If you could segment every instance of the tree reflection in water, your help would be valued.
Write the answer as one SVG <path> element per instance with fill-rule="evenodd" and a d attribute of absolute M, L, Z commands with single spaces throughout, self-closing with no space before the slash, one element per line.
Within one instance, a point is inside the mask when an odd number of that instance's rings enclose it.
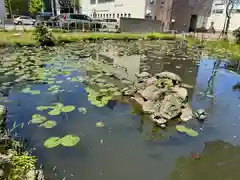
<path fill-rule="evenodd" d="M 240 161 L 240 146 L 234 146 L 231 144 L 220 140 L 218 141 L 214 141 L 205 143 L 205 148 L 200 155 L 199 159 L 195 159 L 191 156 L 186 157 L 182 157 L 176 160 L 174 169 L 170 174 L 168 180 L 235 180 L 239 179 L 240 175 L 239 167 Z"/>

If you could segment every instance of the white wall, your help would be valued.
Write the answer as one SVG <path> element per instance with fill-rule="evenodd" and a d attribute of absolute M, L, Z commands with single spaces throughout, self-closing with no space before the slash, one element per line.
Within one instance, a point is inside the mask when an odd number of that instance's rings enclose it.
<path fill-rule="evenodd" d="M 104 13 L 106 19 L 106 14 L 108 14 L 108 18 L 110 18 L 110 14 L 111 14 L 111 19 L 114 13 L 115 14 L 115 18 L 117 18 L 117 14 L 119 14 L 119 18 L 120 17 L 122 13 L 124 18 L 124 14 L 127 14 L 127 17 L 130 12 L 131 17 L 138 18 L 144 18 L 145 14 L 145 1 L 147 0 L 115 0 L 115 2 L 106 3 L 102 3 L 98 4 L 98 1 L 99 0 L 96 0 L 97 2 L 96 4 L 90 4 L 90 0 L 82 0 L 82 13 L 85 14 L 89 15 L 93 14 L 95 8 L 96 10 L 96 14 L 102 14 L 102 18 Z M 97 16 L 97 18 L 101 18 L 99 17 Z"/>
<path fill-rule="evenodd" d="M 221 31 L 224 25 L 225 19 L 225 15 L 223 14 L 212 14 L 208 19 L 208 23 L 207 27 L 209 28 L 211 24 L 212 20 L 214 22 L 214 26 L 215 30 L 220 31 Z M 239 26 L 240 28 L 240 15 L 239 13 L 235 13 L 233 14 L 232 15 L 230 23 L 229 30 L 230 31 L 232 31 L 238 28 Z"/>
<path fill-rule="evenodd" d="M 5 18 L 5 7 L 4 0 L 0 0 L 0 18 L 1 22 L 3 22 Z"/>

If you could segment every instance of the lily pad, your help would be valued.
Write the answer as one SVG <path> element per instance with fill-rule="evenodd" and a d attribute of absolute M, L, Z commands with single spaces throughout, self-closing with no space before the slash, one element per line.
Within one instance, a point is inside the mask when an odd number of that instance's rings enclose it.
<path fill-rule="evenodd" d="M 195 137 L 198 136 L 198 132 L 195 131 L 195 130 L 184 127 L 186 126 L 181 125 L 177 125 L 176 128 L 177 131 L 185 133 L 189 136 Z"/>
<path fill-rule="evenodd" d="M 86 114 L 87 113 L 87 109 L 83 107 L 79 107 L 81 108 L 78 108 L 79 112 L 83 114 Z"/>
<path fill-rule="evenodd" d="M 55 127 L 57 123 L 56 122 L 56 121 L 49 120 L 40 125 L 40 127 L 51 128 Z"/>
<path fill-rule="evenodd" d="M 48 112 L 48 114 L 52 116 L 56 115 L 60 115 L 61 112 L 60 109 L 56 108 L 58 109 L 54 109 Z"/>
<path fill-rule="evenodd" d="M 76 145 L 80 140 L 80 138 L 76 136 L 71 135 L 67 135 L 65 136 L 62 138 L 61 138 L 60 142 L 61 140 L 61 145 L 62 145 L 66 147 L 71 147 Z"/>
<path fill-rule="evenodd" d="M 96 127 L 102 128 L 103 126 L 104 128 L 104 123 L 99 121 L 99 122 L 96 123 Z"/>
<path fill-rule="evenodd" d="M 63 112 L 67 112 L 65 113 L 70 112 L 71 112 L 76 109 L 75 108 L 74 106 L 64 106 L 61 110 Z"/>
<path fill-rule="evenodd" d="M 61 142 L 59 137 L 52 137 L 48 138 L 46 141 L 45 139 L 44 146 L 44 147 L 49 148 L 53 148 L 58 146 L 58 144 L 59 146 Z"/>
<path fill-rule="evenodd" d="M 35 114 L 31 116 L 33 117 L 32 118 L 31 123 L 35 124 L 39 124 L 42 123 L 48 119 L 46 117 L 39 114 Z"/>
<path fill-rule="evenodd" d="M 36 109 L 40 111 L 46 110 L 54 107 L 50 106 L 37 106 Z"/>

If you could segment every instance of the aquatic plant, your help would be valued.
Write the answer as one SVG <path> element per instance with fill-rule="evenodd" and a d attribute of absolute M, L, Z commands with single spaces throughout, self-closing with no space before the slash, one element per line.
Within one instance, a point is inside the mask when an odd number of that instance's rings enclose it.
<path fill-rule="evenodd" d="M 49 148 L 53 148 L 58 146 L 61 145 L 65 147 L 71 147 L 76 145 L 80 140 L 81 139 L 77 136 L 71 135 L 65 135 L 65 136 L 61 138 L 59 137 L 51 137 L 45 140 L 44 143 L 44 147 Z"/>
<path fill-rule="evenodd" d="M 83 107 L 79 107 L 78 110 L 80 113 L 85 114 L 87 113 L 87 109 Z"/>
<path fill-rule="evenodd" d="M 100 121 L 99 120 L 96 124 L 96 127 L 100 127 L 98 128 L 104 127 L 104 123 Z"/>
<path fill-rule="evenodd" d="M 193 137 L 198 136 L 198 132 L 197 132 L 192 129 L 187 128 L 183 125 L 178 125 L 177 124 L 176 129 L 178 132 L 182 132 L 188 135 L 188 136 L 192 136 Z"/>
<path fill-rule="evenodd" d="M 40 91 L 38 90 L 31 90 L 31 88 L 26 88 L 22 90 L 23 93 L 27 93 L 35 95 L 38 94 L 40 94 Z"/>
<path fill-rule="evenodd" d="M 8 179 L 15 180 L 26 179 L 27 175 L 27 174 L 30 170 L 34 170 L 35 168 L 36 158 L 33 156 L 29 156 L 28 153 L 24 153 L 20 155 L 13 155 L 11 159 L 12 167 L 10 169 L 9 176 L 8 174 Z"/>
<path fill-rule="evenodd" d="M 50 115 L 60 115 L 61 112 L 66 113 L 71 112 L 75 110 L 75 107 L 71 105 L 65 106 L 61 103 L 53 103 L 53 105 L 51 106 L 40 106 L 36 107 L 36 109 L 41 111 L 51 109 L 53 109 L 47 113 Z"/>
<path fill-rule="evenodd" d="M 49 121 L 46 117 L 39 114 L 36 114 L 32 115 L 32 118 L 30 122 L 34 124 L 39 124 L 39 127 L 51 128 L 55 127 L 57 123 L 55 122 L 57 121 L 50 120 Z"/>
<path fill-rule="evenodd" d="M 41 44 L 39 45 L 46 46 L 54 46 L 55 44 L 55 39 L 52 34 L 53 33 L 49 32 L 48 28 L 45 26 L 41 24 L 42 25 L 39 25 L 35 28 L 34 37 L 35 40 Z"/>

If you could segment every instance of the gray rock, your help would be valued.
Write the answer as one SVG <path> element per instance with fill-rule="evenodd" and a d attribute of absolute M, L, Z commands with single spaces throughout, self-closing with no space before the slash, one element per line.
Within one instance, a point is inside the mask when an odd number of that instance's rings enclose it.
<path fill-rule="evenodd" d="M 175 81 L 182 82 L 182 79 L 177 75 L 173 73 L 169 72 L 165 71 L 167 72 L 164 72 L 156 74 L 156 78 L 158 79 L 162 78 L 166 78 L 171 79 Z"/>
<path fill-rule="evenodd" d="M 175 95 L 171 94 L 165 96 L 163 102 L 161 104 L 159 111 L 161 115 L 161 117 L 162 117 L 168 120 L 172 119 L 178 116 L 179 114 L 180 116 L 181 110 L 181 102 Z"/>
<path fill-rule="evenodd" d="M 187 98 L 188 94 L 187 89 L 180 87 L 176 86 L 172 88 L 173 92 L 175 92 L 184 102 Z"/>
<path fill-rule="evenodd" d="M 2 105 L 0 105 L 0 125 L 2 125 L 4 123 L 7 111 L 6 107 Z"/>
<path fill-rule="evenodd" d="M 36 180 L 45 180 L 44 174 L 42 170 L 36 170 Z"/>
<path fill-rule="evenodd" d="M 152 76 L 147 72 L 143 72 L 139 74 L 136 74 L 136 77 L 139 78 L 150 78 Z"/>
<path fill-rule="evenodd" d="M 147 87 L 148 86 L 152 85 L 157 82 L 157 79 L 154 77 L 152 77 L 148 79 L 146 83 Z"/>
<path fill-rule="evenodd" d="M 162 96 L 163 95 L 165 91 L 160 89 L 153 85 L 147 87 L 143 90 L 142 91 L 138 91 L 141 96 L 147 100 L 155 101 L 159 100 L 160 96 Z"/>
<path fill-rule="evenodd" d="M 182 113 L 180 117 L 182 121 L 187 121 L 191 119 L 192 119 L 192 109 L 188 106 L 186 107 L 185 108 L 181 110 L 181 114 Z"/>
<path fill-rule="evenodd" d="M 208 116 L 205 110 L 202 109 L 198 109 L 194 114 L 195 118 L 196 118 L 200 120 L 205 120 Z"/>
<path fill-rule="evenodd" d="M 4 172 L 1 168 L 0 171 L 0 177 L 4 177 Z"/>

